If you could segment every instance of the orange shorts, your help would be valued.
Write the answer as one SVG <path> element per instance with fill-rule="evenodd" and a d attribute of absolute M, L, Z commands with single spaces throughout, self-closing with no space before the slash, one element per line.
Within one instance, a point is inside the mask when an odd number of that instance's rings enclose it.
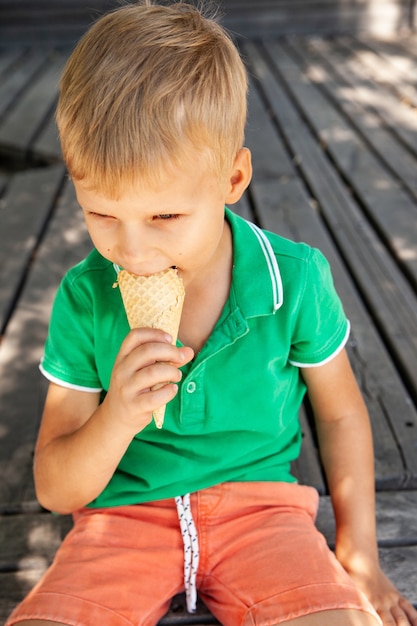
<path fill-rule="evenodd" d="M 264 625 L 276 624 L 319 611 L 334 609 L 358 609 L 373 615 L 376 623 L 382 623 L 365 597 L 359 592 L 327 546 L 325 540 L 313 525 L 319 500 L 313 488 L 293 484 L 273 483 L 226 483 L 191 495 L 191 506 L 201 551 L 196 586 L 201 597 L 223 626 Z M 153 626 L 168 610 L 171 598 L 184 589 L 184 549 L 175 502 L 169 499 L 141 505 L 102 509 L 84 509 L 76 514 L 74 527 L 65 539 L 52 565 L 41 581 L 10 617 L 7 626 L 29 619 L 42 619 L 78 626 Z"/>

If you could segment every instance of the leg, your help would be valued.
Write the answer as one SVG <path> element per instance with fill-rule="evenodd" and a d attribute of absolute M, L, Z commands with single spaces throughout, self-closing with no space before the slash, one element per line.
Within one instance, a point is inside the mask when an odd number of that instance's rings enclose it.
<path fill-rule="evenodd" d="M 7 626 L 24 623 L 33 626 L 49 626 L 76 623 L 80 626 L 95 624 L 102 626 L 124 626 L 129 623 L 145 626 L 156 624 L 167 611 L 172 597 L 183 590 L 183 578 L 184 560 L 183 544 L 174 500 L 166 502 L 99 510 L 92 509 L 81 512 L 77 517 L 74 527 L 62 544 L 51 566 L 43 578 L 15 610 L 6 622 Z"/>
<path fill-rule="evenodd" d="M 254 624 L 290 624 L 296 626 L 374 626 L 381 623 L 374 609 L 356 587 L 328 547 L 324 538 L 314 526 L 314 516 L 318 498 L 315 490 L 297 485 L 274 483 L 230 483 L 222 486 L 223 493 L 220 501 L 209 502 L 212 490 L 199 493 L 200 505 L 195 514 L 199 526 L 201 570 L 200 595 L 213 613 L 224 626 L 236 626 Z"/>
<path fill-rule="evenodd" d="M 337 623 L 337 626 L 376 626 L 381 623 L 370 614 L 362 611 L 352 610 L 329 610 L 327 611 L 323 611 L 293 620 L 287 621 L 282 623 L 282 626 L 333 626 Z"/>

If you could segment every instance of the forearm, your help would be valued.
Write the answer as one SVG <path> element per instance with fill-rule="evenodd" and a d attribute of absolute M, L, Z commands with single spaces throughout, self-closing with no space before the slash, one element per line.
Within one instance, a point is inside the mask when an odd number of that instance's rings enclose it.
<path fill-rule="evenodd" d="M 366 561 L 370 563 L 378 563 L 375 516 L 375 495 L 373 451 L 371 430 L 365 407 L 363 409 L 334 421 L 318 423 L 318 433 L 322 460 L 327 478 L 336 520 L 336 554 L 341 563 L 348 569 L 359 567 Z"/>
<path fill-rule="evenodd" d="M 356 584 L 366 595 L 381 616 L 384 624 L 410 624 L 417 626 L 417 613 L 410 603 L 406 601 L 382 572 L 379 564 L 376 533 L 374 463 L 371 431 L 368 413 L 349 364 L 345 350 L 330 362 L 321 367 L 302 370 L 315 415 L 321 455 L 328 482 L 336 519 L 336 556 Z"/>
<path fill-rule="evenodd" d="M 108 413 L 106 406 L 100 405 L 86 422 L 79 429 L 51 440 L 47 445 L 37 447 L 34 464 L 34 472 L 37 495 L 40 502 L 47 509 L 64 514 L 70 513 L 86 505 L 101 493 L 108 483 L 133 437 L 134 433 Z"/>

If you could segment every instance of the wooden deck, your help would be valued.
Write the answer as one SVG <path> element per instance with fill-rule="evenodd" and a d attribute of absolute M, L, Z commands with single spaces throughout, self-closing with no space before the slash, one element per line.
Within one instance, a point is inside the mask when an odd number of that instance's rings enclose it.
<path fill-rule="evenodd" d="M 339 33 L 364 32 L 378 37 L 407 32 L 416 27 L 415 0 L 213 0 L 209 5 L 218 8 L 226 26 L 234 32 L 248 37 L 303 33 Z M 0 40 L 7 44 L 30 43 L 42 46 L 56 44 L 60 45 L 72 44 L 97 17 L 107 10 L 120 6 L 120 0 L 39 0 L 35 3 L 31 0 L 0 0 Z"/>
<path fill-rule="evenodd" d="M 378 530 L 381 560 L 388 574 L 412 602 L 417 603 L 417 121 L 417 38 L 411 35 L 387 40 L 341 35 L 333 37 L 264 37 L 247 37 L 238 42 L 251 74 L 250 107 L 247 142 L 253 153 L 255 177 L 238 211 L 266 228 L 320 247 L 329 258 L 353 331 L 348 347 L 355 371 L 369 408 L 375 441 Z M 42 512 L 36 501 L 31 474 L 33 449 L 46 387 L 36 367 L 41 356 L 53 295 L 64 272 L 91 248 L 61 159 L 53 119 L 57 79 L 68 52 L 62 49 L 9 47 L 0 52 L 0 335 L 0 622 L 44 572 L 71 521 Z M 318 456 L 308 405 L 301 414 L 304 433 L 303 455 L 295 469 L 302 482 L 316 486 L 322 496 L 318 523 L 332 546 L 334 535 L 332 513 Z M 197 616 L 186 616 L 181 596 L 161 624 L 217 624 L 201 605 Z"/>

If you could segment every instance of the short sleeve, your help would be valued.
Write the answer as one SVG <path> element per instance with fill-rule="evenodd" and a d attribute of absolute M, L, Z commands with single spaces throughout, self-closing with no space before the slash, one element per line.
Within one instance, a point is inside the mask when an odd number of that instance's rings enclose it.
<path fill-rule="evenodd" d="M 291 364 L 301 367 L 310 367 L 322 365 L 336 356 L 344 347 L 349 336 L 350 325 L 344 312 L 343 307 L 334 285 L 329 263 L 320 251 L 312 248 L 311 253 L 307 261 L 307 268 L 304 287 L 301 297 L 293 333 L 292 344 L 289 357 Z"/>
<path fill-rule="evenodd" d="M 64 386 L 79 388 L 88 391 L 101 391 L 102 388 L 95 364 L 94 337 L 93 304 L 89 293 L 80 289 L 76 281 L 72 280 L 70 273 L 63 280 L 56 295 L 52 311 L 49 329 L 42 360 L 40 366 L 42 373 L 50 380 Z"/>

